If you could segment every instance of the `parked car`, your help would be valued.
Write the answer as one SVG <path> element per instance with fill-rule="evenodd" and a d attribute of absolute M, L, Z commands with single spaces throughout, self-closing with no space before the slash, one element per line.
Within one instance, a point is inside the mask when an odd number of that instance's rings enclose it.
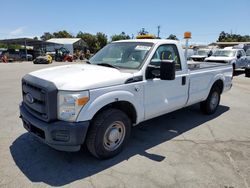
<path fill-rule="evenodd" d="M 250 47 L 246 52 L 246 57 L 248 61 L 249 64 L 250 62 Z"/>
<path fill-rule="evenodd" d="M 238 44 L 240 45 L 236 45 L 231 48 L 236 49 L 242 49 L 246 52 L 249 48 L 250 50 L 250 44 Z"/>
<path fill-rule="evenodd" d="M 26 55 L 26 54 L 24 50 L 8 49 L 4 51 L 2 51 L 2 55 L 5 55 L 7 57 L 7 61 L 9 62 L 18 61 L 22 61 L 26 60 L 31 61 L 33 60 L 33 56 L 31 54 L 27 54 L 27 58 Z"/>
<path fill-rule="evenodd" d="M 34 59 L 33 63 L 36 64 L 51 64 L 52 62 L 52 57 L 49 55 L 45 55 L 43 56 L 39 56 L 35 59 Z"/>
<path fill-rule="evenodd" d="M 22 78 L 22 88 L 23 100 L 20 106 L 20 116 L 26 129 L 53 148 L 64 151 L 78 151 L 85 142 L 90 153 L 98 158 L 107 158 L 115 156 L 123 149 L 129 138 L 131 127 L 149 119 L 162 115 L 199 102 L 203 113 L 208 114 L 215 113 L 220 102 L 220 96 L 232 87 L 232 66 L 227 64 L 202 62 L 200 67 L 189 69 L 180 44 L 175 40 L 147 39 L 137 39 L 112 42 L 102 49 L 89 60 L 88 64 L 74 64 L 49 68 L 29 73 Z"/>
<path fill-rule="evenodd" d="M 212 56 L 209 57 L 205 59 L 205 61 L 210 62 L 216 62 L 227 63 L 232 65 L 234 70 L 237 69 L 242 68 L 246 68 L 247 63 L 247 59 L 245 51 L 242 49 L 220 49 L 216 51 L 215 51 Z"/>
<path fill-rule="evenodd" d="M 246 52 L 246 56 L 248 61 L 245 71 L 245 75 L 246 77 L 250 77 L 250 47 Z"/>
<path fill-rule="evenodd" d="M 7 57 L 7 61 L 10 62 L 20 60 L 20 56 L 19 51 L 18 51 L 14 49 L 8 49 L 4 51 L 3 50 L 2 55 L 5 55 Z"/>
<path fill-rule="evenodd" d="M 27 55 L 24 53 L 20 52 L 19 56 L 20 54 L 20 60 L 24 60 L 25 62 L 25 60 L 32 61 L 33 60 L 33 56 L 31 54 L 27 54 Z"/>
<path fill-rule="evenodd" d="M 204 58 L 210 57 L 213 53 L 211 49 L 198 49 L 194 56 L 193 54 L 191 57 L 193 61 L 203 61 L 206 59 Z"/>

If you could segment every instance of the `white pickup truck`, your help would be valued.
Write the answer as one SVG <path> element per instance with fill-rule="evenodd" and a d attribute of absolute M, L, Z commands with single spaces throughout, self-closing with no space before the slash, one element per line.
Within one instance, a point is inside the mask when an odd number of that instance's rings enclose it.
<path fill-rule="evenodd" d="M 232 66 L 227 64 L 201 62 L 199 68 L 189 68 L 180 44 L 176 41 L 155 39 L 142 39 L 140 40 L 127 40 L 115 42 L 109 44 L 92 57 L 87 64 L 75 64 L 55 67 L 39 70 L 25 75 L 22 80 L 22 86 L 23 100 L 20 105 L 20 114 L 24 127 L 47 144 L 58 150 L 69 151 L 78 151 L 85 142 L 89 151 L 97 158 L 109 158 L 119 153 L 127 142 L 131 131 L 131 127 L 141 122 L 199 102 L 201 109 L 205 114 L 211 114 L 215 112 L 220 102 L 220 95 L 232 87 Z"/>
<path fill-rule="evenodd" d="M 237 69 L 242 68 L 246 68 L 248 62 L 245 51 L 242 49 L 220 49 L 216 51 L 211 55 L 212 56 L 206 58 L 205 61 L 210 62 L 214 62 L 227 63 L 232 65 L 234 70 Z"/>
<path fill-rule="evenodd" d="M 201 62 L 205 60 L 205 58 L 210 57 L 212 54 L 213 53 L 211 49 L 199 49 L 195 54 L 191 56 L 191 59 L 194 61 L 201 61 Z"/>

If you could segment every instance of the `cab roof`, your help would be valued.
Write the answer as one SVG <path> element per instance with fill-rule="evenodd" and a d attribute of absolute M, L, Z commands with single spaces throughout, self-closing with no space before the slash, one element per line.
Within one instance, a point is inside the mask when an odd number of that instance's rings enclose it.
<path fill-rule="evenodd" d="M 129 39 L 127 40 L 121 40 L 112 42 L 112 43 L 127 42 L 140 42 L 151 43 L 155 44 L 162 43 L 166 43 L 177 44 L 180 42 L 175 40 L 161 39 Z"/>

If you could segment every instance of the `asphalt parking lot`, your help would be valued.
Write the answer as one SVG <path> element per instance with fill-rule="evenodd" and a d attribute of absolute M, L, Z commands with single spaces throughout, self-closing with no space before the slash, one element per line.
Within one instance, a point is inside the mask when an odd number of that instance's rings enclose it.
<path fill-rule="evenodd" d="M 58 186 L 81 187 L 175 187 L 209 187 L 238 188 L 250 187 L 250 79 L 245 77 L 240 70 L 233 80 L 233 88 L 229 92 L 222 95 L 221 104 L 216 114 L 209 116 L 202 115 L 199 110 L 199 106 L 195 105 L 148 121 L 134 128 L 127 148 L 119 155 L 112 159 L 100 161 L 92 157 L 85 148 L 76 153 L 59 152 L 41 143 L 35 138 L 27 133 L 23 127 L 19 116 L 18 105 L 21 100 L 21 77 L 31 71 L 50 66 L 60 65 L 65 63 L 54 63 L 50 65 L 34 65 L 30 62 L 5 64 L 0 63 L 0 144 L 0 187 L 41 187 Z"/>

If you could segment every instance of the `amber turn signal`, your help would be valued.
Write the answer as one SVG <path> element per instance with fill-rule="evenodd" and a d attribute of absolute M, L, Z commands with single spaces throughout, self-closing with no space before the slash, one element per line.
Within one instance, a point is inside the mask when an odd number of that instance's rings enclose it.
<path fill-rule="evenodd" d="M 78 106 L 82 106 L 86 104 L 88 102 L 89 98 L 90 97 L 85 97 L 77 99 L 77 104 Z"/>

